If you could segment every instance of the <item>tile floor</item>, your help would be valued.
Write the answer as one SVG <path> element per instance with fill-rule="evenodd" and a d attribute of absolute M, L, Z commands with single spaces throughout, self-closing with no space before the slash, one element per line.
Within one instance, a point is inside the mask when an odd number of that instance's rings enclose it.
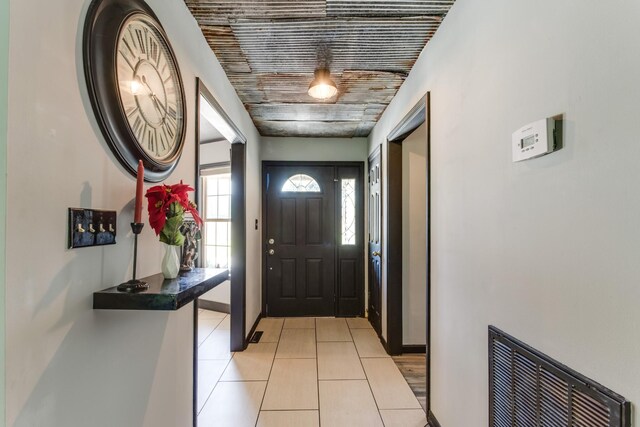
<path fill-rule="evenodd" d="M 395 427 L 423 427 L 427 424 L 424 411 L 392 359 L 387 356 L 374 331 L 365 319 L 321 318 L 269 318 L 261 320 L 257 329 L 264 332 L 259 343 L 251 344 L 245 352 L 233 353 L 229 352 L 229 315 L 201 309 L 199 314 L 198 423 L 200 427 Z"/>

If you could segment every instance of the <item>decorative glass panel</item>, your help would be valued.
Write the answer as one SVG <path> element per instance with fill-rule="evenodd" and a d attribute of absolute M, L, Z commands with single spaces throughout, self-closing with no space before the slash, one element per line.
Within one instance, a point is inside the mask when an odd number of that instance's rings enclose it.
<path fill-rule="evenodd" d="M 356 179 L 342 179 L 341 182 L 341 195 L 342 203 L 341 218 L 342 228 L 341 232 L 343 245 L 356 245 Z"/>
<path fill-rule="evenodd" d="M 282 188 L 281 192 L 321 192 L 320 186 L 318 184 L 313 178 L 307 175 L 302 174 L 298 174 L 290 177 L 285 183 Z"/>

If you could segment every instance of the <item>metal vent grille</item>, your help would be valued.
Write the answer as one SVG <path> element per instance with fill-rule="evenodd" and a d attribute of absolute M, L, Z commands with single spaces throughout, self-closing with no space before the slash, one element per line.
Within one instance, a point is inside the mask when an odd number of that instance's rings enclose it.
<path fill-rule="evenodd" d="M 611 391 L 508 335 L 494 327 L 489 326 L 489 410 L 491 427 L 631 427 L 630 404 L 623 397 Z"/>

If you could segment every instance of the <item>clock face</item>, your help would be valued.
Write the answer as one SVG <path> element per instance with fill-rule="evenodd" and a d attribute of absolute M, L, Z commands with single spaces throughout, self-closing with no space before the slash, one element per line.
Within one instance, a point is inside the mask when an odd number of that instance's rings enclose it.
<path fill-rule="evenodd" d="M 133 14 L 122 24 L 117 42 L 116 62 L 115 61 L 120 103 L 130 130 L 140 148 L 154 161 L 162 163 L 172 159 L 181 145 L 184 112 L 183 97 L 176 64 L 162 33 L 153 21 L 149 19 L 143 14 Z"/>
<path fill-rule="evenodd" d="M 167 37 L 158 19 L 145 0 L 92 0 L 87 12 L 83 40 L 84 68 L 89 97 L 99 126 L 108 146 L 117 160 L 132 175 L 136 176 L 139 159 L 143 161 L 145 169 L 145 180 L 152 182 L 164 181 L 176 167 L 184 146 L 186 131 L 186 106 L 183 86 L 178 64 Z"/>

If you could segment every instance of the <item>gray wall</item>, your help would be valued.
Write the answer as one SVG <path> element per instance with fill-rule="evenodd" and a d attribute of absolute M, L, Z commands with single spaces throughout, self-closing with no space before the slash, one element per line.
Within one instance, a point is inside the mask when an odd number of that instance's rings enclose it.
<path fill-rule="evenodd" d="M 494 324 L 560 361 L 635 401 L 640 403 L 640 341 L 636 339 L 640 324 L 638 277 L 640 273 L 640 200 L 638 196 L 640 146 L 638 113 L 640 62 L 639 48 L 640 38 L 640 2 L 612 0 L 604 7 L 580 0 L 553 1 L 458 0 L 433 39 L 427 46 L 401 89 L 370 136 L 370 148 L 384 141 L 387 134 L 426 91 L 431 91 L 432 173 L 432 409 L 443 426 L 487 426 L 487 325 Z M 511 133 L 526 123 L 559 113 L 566 113 L 565 148 L 555 154 L 522 163 L 511 163 Z M 640 422 L 636 410 L 634 426 Z"/>
<path fill-rule="evenodd" d="M 192 305 L 175 312 L 98 311 L 92 309 L 92 293 L 126 280 L 131 276 L 133 240 L 128 226 L 133 215 L 134 178 L 123 170 L 104 142 L 88 100 L 82 66 L 82 28 L 89 1 L 63 0 L 48 2 L 33 0 L 11 0 L 10 66 L 9 70 L 8 197 L 11 202 L 6 241 L 11 250 L 7 255 L 7 425 L 14 426 L 174 427 L 192 424 Z M 166 181 L 192 183 L 195 178 L 195 77 L 200 76 L 247 138 L 248 265 L 259 265 L 259 232 L 253 229 L 253 217 L 259 217 L 259 136 L 183 1 L 148 0 L 163 24 L 176 52 L 185 85 L 188 127 L 184 153 L 175 171 Z M 67 207 L 88 207 L 118 210 L 118 245 L 101 248 L 66 250 Z M 148 224 L 140 237 L 139 275 L 158 273 L 163 249 Z M 247 322 L 250 326 L 260 310 L 259 270 L 248 272 Z"/>
<path fill-rule="evenodd" d="M 231 144 L 227 141 L 218 141 L 220 142 L 215 142 L 204 144 L 200 146 L 200 165 L 204 165 L 208 164 L 217 163 L 230 162 L 230 154 Z"/>
<path fill-rule="evenodd" d="M 262 137 L 262 160 L 278 160 L 289 161 L 293 160 L 314 161 L 366 161 L 367 157 L 367 138 L 306 138 L 290 137 L 286 138 L 278 137 Z"/>
<path fill-rule="evenodd" d="M 0 124 L 0 236 L 4 236 L 6 232 L 6 185 L 7 149 L 7 127 L 8 79 L 8 60 L 9 38 L 9 0 L 0 0 Z M 5 239 L 0 238 L 0 427 L 5 426 L 5 290 L 6 268 Z"/>
<path fill-rule="evenodd" d="M 403 345 L 424 345 L 426 341 L 426 295 L 427 291 L 426 280 L 426 185 L 426 157 L 427 137 L 426 126 L 424 123 L 402 142 L 402 189 L 403 193 L 402 228 L 403 263 L 402 267 L 403 307 L 402 311 L 403 323 Z"/>

